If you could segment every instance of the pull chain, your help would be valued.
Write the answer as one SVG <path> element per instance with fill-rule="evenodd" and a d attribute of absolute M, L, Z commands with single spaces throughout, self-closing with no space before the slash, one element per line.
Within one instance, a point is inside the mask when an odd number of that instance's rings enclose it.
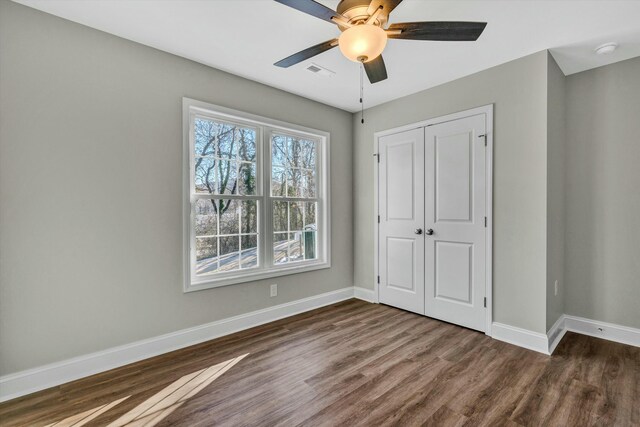
<path fill-rule="evenodd" d="M 364 66 L 362 62 L 361 61 L 360 74 L 360 94 L 361 114 L 361 123 L 364 124 L 364 108 L 363 97 L 364 93 L 363 84 L 363 76 Z"/>

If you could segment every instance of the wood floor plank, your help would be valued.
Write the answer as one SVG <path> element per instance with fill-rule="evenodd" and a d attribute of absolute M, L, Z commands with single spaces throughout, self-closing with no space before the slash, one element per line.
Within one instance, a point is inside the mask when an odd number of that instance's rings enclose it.
<path fill-rule="evenodd" d="M 334 426 L 338 425 L 363 426 L 640 426 L 640 349 L 568 332 L 550 357 L 494 340 L 481 333 L 386 306 L 349 300 L 139 362 L 0 404 L 0 426 L 42 426 L 68 419 L 85 419 L 87 426 L 103 426 L 116 422 L 131 411 L 157 401 L 165 402 L 160 411 L 148 411 L 130 424 L 152 422 L 159 426 Z M 165 396 L 176 381 L 245 354 L 245 358 L 212 381 L 181 395 Z"/>
<path fill-rule="evenodd" d="M 459 427 L 464 425 L 467 421 L 467 417 L 461 415 L 454 411 L 450 409 L 446 405 L 441 407 L 430 417 L 423 423 L 420 425 L 426 426 Z"/>

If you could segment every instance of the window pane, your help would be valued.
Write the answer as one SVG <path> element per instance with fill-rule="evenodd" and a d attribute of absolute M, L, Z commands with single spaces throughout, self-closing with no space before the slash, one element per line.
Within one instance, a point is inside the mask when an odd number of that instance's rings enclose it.
<path fill-rule="evenodd" d="M 312 170 L 302 170 L 302 197 L 311 198 L 316 198 L 315 177 L 315 172 Z"/>
<path fill-rule="evenodd" d="M 196 274 L 203 274 L 216 271 L 218 267 L 217 258 L 218 251 L 217 238 L 196 238 Z"/>
<path fill-rule="evenodd" d="M 213 121 L 200 118 L 196 118 L 194 121 L 195 153 L 196 156 L 211 156 L 215 155 L 218 137 L 221 131 L 220 124 L 213 122 Z"/>
<path fill-rule="evenodd" d="M 316 239 L 317 233 L 314 231 L 309 230 L 305 230 L 302 234 L 303 238 L 304 254 L 304 260 L 317 259 L 317 243 Z"/>
<path fill-rule="evenodd" d="M 255 267 L 258 265 L 258 237 L 255 235 L 242 235 L 241 238 L 241 268 L 243 269 Z"/>
<path fill-rule="evenodd" d="M 287 140 L 287 167 L 300 167 L 299 162 L 299 157 L 300 145 L 297 138 L 288 137 Z"/>
<path fill-rule="evenodd" d="M 239 216 L 238 201 L 234 200 L 216 200 L 220 219 L 219 230 L 221 235 L 238 234 L 239 232 Z"/>
<path fill-rule="evenodd" d="M 314 169 L 315 167 L 315 142 L 308 140 L 293 137 L 288 139 L 288 157 L 287 155 L 288 162 L 287 164 L 291 167 Z"/>
<path fill-rule="evenodd" d="M 315 149 L 315 142 L 308 140 L 299 140 L 299 158 L 298 162 L 300 167 L 310 169 L 315 169 L 316 158 Z"/>
<path fill-rule="evenodd" d="M 219 267 L 218 271 L 227 271 L 239 269 L 239 236 L 229 236 L 225 237 L 220 237 L 220 248 Z"/>
<path fill-rule="evenodd" d="M 194 134 L 195 156 L 213 156 L 225 159 L 235 159 L 238 145 L 235 140 L 237 134 L 235 125 L 204 118 L 196 118 L 194 121 Z"/>
<path fill-rule="evenodd" d="M 256 132 L 254 129 L 238 127 L 236 134 L 238 149 L 238 156 L 239 160 L 250 161 L 256 161 L 256 157 L 257 153 L 256 148 Z"/>
<path fill-rule="evenodd" d="M 271 194 L 275 197 L 298 197 L 313 198 L 317 196 L 315 171 L 316 161 L 316 145 L 314 141 L 276 134 L 272 136 L 272 173 Z"/>
<path fill-rule="evenodd" d="M 195 230 L 196 236 L 211 235 L 217 235 L 218 218 L 217 211 L 216 200 L 209 200 L 201 199 L 196 201 L 194 208 Z"/>
<path fill-rule="evenodd" d="M 256 165 L 255 163 L 243 163 L 245 162 L 239 164 L 238 183 L 238 189 L 237 193 L 244 195 L 256 195 L 257 178 Z"/>
<path fill-rule="evenodd" d="M 274 201 L 273 204 L 273 230 L 277 232 L 282 231 L 288 231 L 288 202 Z"/>
<path fill-rule="evenodd" d="M 254 233 L 254 234 L 258 232 L 258 214 L 257 201 L 253 200 L 245 200 L 240 202 L 241 207 L 240 216 L 240 232 L 244 234 Z"/>
<path fill-rule="evenodd" d="M 218 194 L 237 194 L 237 170 L 238 164 L 234 161 L 228 161 L 218 161 L 217 171 L 218 181 Z"/>
<path fill-rule="evenodd" d="M 287 172 L 287 176 L 288 180 L 287 185 L 287 197 L 301 197 L 302 195 L 301 187 L 302 181 L 302 175 L 300 169 L 289 169 Z"/>
<path fill-rule="evenodd" d="M 254 128 L 238 126 L 233 124 L 205 118 L 197 117 L 194 121 L 194 156 L 212 156 L 224 159 L 239 159 L 250 161 L 255 161 L 257 152 L 256 141 L 256 131 Z"/>
<path fill-rule="evenodd" d="M 292 262 L 296 261 L 300 261 L 304 259 L 304 247 L 302 239 L 302 232 L 298 232 L 294 233 L 289 233 L 289 261 Z"/>
<path fill-rule="evenodd" d="M 312 230 L 305 230 L 288 233 L 284 233 L 278 232 L 274 233 L 274 264 L 279 265 L 300 261 L 317 259 L 317 252 L 316 231 Z"/>
<path fill-rule="evenodd" d="M 273 135 L 272 140 L 272 159 L 271 161 L 272 165 L 285 166 L 286 164 L 286 137 L 279 135 Z"/>
<path fill-rule="evenodd" d="M 286 196 L 286 176 L 285 169 L 275 166 L 272 169 L 272 175 L 271 194 L 276 197 L 281 196 Z"/>
<path fill-rule="evenodd" d="M 316 219 L 316 210 L 317 203 L 313 202 L 303 202 L 304 210 L 304 230 L 317 230 Z"/>
<path fill-rule="evenodd" d="M 288 262 L 288 233 L 274 233 L 273 246 L 273 252 L 274 264 L 282 264 Z"/>
<path fill-rule="evenodd" d="M 294 202 L 290 202 L 289 209 L 289 231 L 298 231 L 303 229 L 303 217 L 302 204 Z"/>
<path fill-rule="evenodd" d="M 235 126 L 225 124 L 220 126 L 222 130 L 217 140 L 218 145 L 217 149 L 216 156 L 222 159 L 235 159 L 237 156 L 237 142 L 235 138 Z"/>
<path fill-rule="evenodd" d="M 195 159 L 195 175 L 194 180 L 197 193 L 217 193 L 214 176 L 217 162 L 214 158 L 208 158 L 199 157 Z"/>

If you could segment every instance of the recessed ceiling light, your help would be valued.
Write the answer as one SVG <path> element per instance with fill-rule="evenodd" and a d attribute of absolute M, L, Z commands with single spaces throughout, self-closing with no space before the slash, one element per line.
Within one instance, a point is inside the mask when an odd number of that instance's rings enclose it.
<path fill-rule="evenodd" d="M 616 50 L 619 44 L 612 42 L 611 43 L 607 43 L 599 46 L 595 49 L 595 53 L 600 55 L 609 54 Z"/>

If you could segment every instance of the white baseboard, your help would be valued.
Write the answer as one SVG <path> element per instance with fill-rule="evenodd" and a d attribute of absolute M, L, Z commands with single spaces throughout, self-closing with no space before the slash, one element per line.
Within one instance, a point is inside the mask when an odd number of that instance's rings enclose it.
<path fill-rule="evenodd" d="M 120 346 L 32 369 L 0 377 L 0 402 L 5 401 L 101 372 L 165 353 L 287 317 L 349 299 L 354 297 L 354 287 L 348 287 L 334 291 L 263 309 L 198 326 Z"/>
<path fill-rule="evenodd" d="M 493 322 L 492 327 L 492 338 L 518 346 L 549 355 L 548 346 L 548 339 L 546 334 L 539 333 L 501 323 Z"/>
<path fill-rule="evenodd" d="M 374 290 L 364 288 L 355 286 L 357 287 L 354 287 L 354 297 L 358 299 L 366 301 L 372 303 L 376 303 L 375 292 Z"/>
<path fill-rule="evenodd" d="M 624 344 L 640 347 L 640 329 L 613 324 L 589 319 L 563 314 L 548 331 L 546 335 L 499 323 L 493 323 L 492 337 L 499 340 L 542 353 L 552 355 L 556 348 L 566 333 L 568 331 L 604 339 Z"/>
<path fill-rule="evenodd" d="M 614 324 L 568 315 L 564 315 L 565 330 L 586 335 L 630 345 L 640 347 L 640 329 Z"/>
<path fill-rule="evenodd" d="M 557 346 L 564 336 L 566 332 L 565 320 L 565 316 L 563 313 L 557 320 L 547 333 L 548 341 L 548 351 L 551 356 Z"/>
<path fill-rule="evenodd" d="M 20 372 L 0 377 L 0 403 L 5 401 L 148 358 L 203 342 L 355 297 L 368 302 L 376 302 L 375 291 L 359 287 L 348 287 L 334 291 L 267 308 L 148 339 Z M 492 323 L 492 338 L 548 355 L 552 353 L 566 332 L 569 331 L 640 347 L 640 329 L 634 328 L 562 314 L 546 335 L 496 322 Z"/>
<path fill-rule="evenodd" d="M 567 331 L 604 339 L 624 344 L 640 347 L 640 329 L 589 319 L 570 315 L 563 314 L 548 332 L 549 346 L 549 353 L 551 355 Z"/>

